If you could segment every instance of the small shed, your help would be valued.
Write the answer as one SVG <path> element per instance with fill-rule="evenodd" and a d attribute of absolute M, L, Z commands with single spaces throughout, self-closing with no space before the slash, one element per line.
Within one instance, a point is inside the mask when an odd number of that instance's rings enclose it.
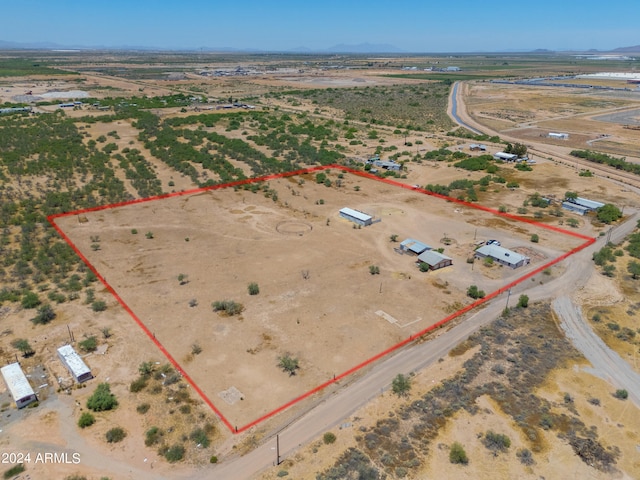
<path fill-rule="evenodd" d="M 569 134 L 567 133 L 562 133 L 550 132 L 548 135 L 549 138 L 559 139 L 563 140 L 567 140 L 569 138 Z"/>
<path fill-rule="evenodd" d="M 486 151 L 487 148 L 486 145 L 482 144 L 471 144 L 468 148 L 472 151 Z"/>
<path fill-rule="evenodd" d="M 37 397 L 29 382 L 21 368 L 20 364 L 17 362 L 4 366 L 0 370 L 11 396 L 19 409 L 24 407 L 33 402 L 37 401 Z"/>
<path fill-rule="evenodd" d="M 490 245 L 485 245 L 479 248 L 475 252 L 475 256 L 478 258 L 486 258 L 488 257 L 503 265 L 508 266 L 514 269 L 529 264 L 530 262 L 530 258 L 518 253 L 497 245 L 495 243 Z"/>
<path fill-rule="evenodd" d="M 340 216 L 350 221 L 362 226 L 367 226 L 373 224 L 373 217 L 363 212 L 349 208 L 350 207 L 345 207 L 339 211 Z"/>
<path fill-rule="evenodd" d="M 407 253 L 411 253 L 417 255 L 419 255 L 428 250 L 432 250 L 432 247 L 424 243 L 414 239 L 408 238 L 400 243 L 400 250 Z"/>
<path fill-rule="evenodd" d="M 57 349 L 58 356 L 62 362 L 72 375 L 76 381 L 76 382 L 81 383 L 90 379 L 93 378 L 91 371 L 82 359 L 71 345 L 65 345 Z"/>
<path fill-rule="evenodd" d="M 428 265 L 430 270 L 436 270 L 448 266 L 452 265 L 452 258 L 445 255 L 434 250 L 428 250 L 419 255 L 417 261 L 418 264 L 424 263 Z"/>

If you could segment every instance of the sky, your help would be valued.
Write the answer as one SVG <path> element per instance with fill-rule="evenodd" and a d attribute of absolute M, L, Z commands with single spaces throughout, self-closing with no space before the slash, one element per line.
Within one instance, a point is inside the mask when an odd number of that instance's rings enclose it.
<path fill-rule="evenodd" d="M 165 48 L 198 49 L 202 47 L 248 49 L 275 51 L 292 50 L 302 47 L 314 50 L 326 49 L 336 45 L 382 44 L 391 45 L 405 52 L 486 52 L 542 49 L 557 50 L 608 50 L 620 47 L 640 45 L 640 5 L 633 0 L 610 0 L 606 2 L 591 0 L 536 0 L 532 1 L 424 0 L 315 0 L 181 0 L 0 0 L 1 24 L 0 41 L 27 43 L 50 42 L 65 46 L 113 47 L 136 46 Z"/>

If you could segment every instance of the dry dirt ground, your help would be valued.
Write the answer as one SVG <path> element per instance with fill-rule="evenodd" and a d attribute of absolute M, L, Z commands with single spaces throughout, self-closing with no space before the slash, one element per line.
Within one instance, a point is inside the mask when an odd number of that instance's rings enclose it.
<path fill-rule="evenodd" d="M 278 201 L 244 190 L 222 189 L 85 214 L 87 222 L 79 222 L 77 214 L 57 221 L 75 245 L 223 413 L 232 425 L 241 427 L 432 324 L 470 302 L 465 289 L 473 283 L 488 293 L 582 242 L 577 239 L 521 223 L 495 219 L 493 215 L 367 179 L 347 174 L 340 188 L 317 185 L 312 174 L 271 181 L 266 185 L 277 192 Z M 507 248 L 528 248 L 537 253 L 530 266 L 519 269 L 474 267 L 465 260 L 473 253 L 474 239 L 499 238 Z M 455 266 L 425 275 L 415 267 L 415 257 L 396 253 L 390 235 L 421 240 L 453 257 Z M 371 214 L 382 221 L 359 230 L 337 213 L 345 205 Z M 242 314 L 231 317 L 212 312 L 212 301 L 232 300 L 245 305 Z M 278 358 L 288 353 L 300 360 L 300 371 L 291 377 L 278 369 Z M 258 283 L 261 293 L 252 297 L 246 290 L 249 283 Z M 536 232 L 542 241 L 534 247 L 528 240 Z M 453 245 L 445 247 L 440 241 L 445 236 L 455 239 Z M 241 393 L 231 399 L 224 393 L 235 388 Z M 203 353 L 192 355 L 192 345 L 202 346 Z M 380 275 L 371 275 L 368 267 L 379 266 Z M 100 239 L 97 251 L 90 246 L 97 235 Z M 329 176 L 337 182 L 337 170 Z M 177 278 L 185 274 L 184 286 Z"/>

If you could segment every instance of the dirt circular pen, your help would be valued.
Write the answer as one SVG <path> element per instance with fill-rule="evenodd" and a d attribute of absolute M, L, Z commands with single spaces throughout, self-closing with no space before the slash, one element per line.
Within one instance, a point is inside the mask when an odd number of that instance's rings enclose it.
<path fill-rule="evenodd" d="M 310 224 L 304 222 L 294 221 L 290 221 L 286 220 L 286 221 L 279 222 L 276 226 L 276 231 L 281 234 L 286 235 L 295 235 L 302 236 L 311 232 L 313 228 Z"/>

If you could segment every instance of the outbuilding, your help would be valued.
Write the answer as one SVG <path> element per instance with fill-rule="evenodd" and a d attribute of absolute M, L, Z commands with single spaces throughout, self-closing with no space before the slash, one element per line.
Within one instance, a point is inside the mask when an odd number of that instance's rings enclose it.
<path fill-rule="evenodd" d="M 362 226 L 367 226 L 373 224 L 373 217 L 363 212 L 347 207 L 340 209 L 340 216 L 352 222 Z"/>
<path fill-rule="evenodd" d="M 37 401 L 37 397 L 29 382 L 21 368 L 20 364 L 17 362 L 5 366 L 0 369 L 1 372 L 10 394 L 19 409 Z"/>
<path fill-rule="evenodd" d="M 569 139 L 569 134 L 567 133 L 562 133 L 550 132 L 548 135 L 549 139 L 550 138 L 565 140 Z"/>
<path fill-rule="evenodd" d="M 478 258 L 486 258 L 488 257 L 503 265 L 513 268 L 517 268 L 526 265 L 530 263 L 530 258 L 518 253 L 497 245 L 495 243 L 490 245 L 485 245 L 479 248 L 475 252 L 475 256 Z"/>
<path fill-rule="evenodd" d="M 601 202 L 595 201 L 580 197 L 576 197 L 575 199 L 566 199 L 570 202 L 585 208 L 589 211 L 593 211 L 598 209 L 604 206 L 605 204 Z"/>
<path fill-rule="evenodd" d="M 468 148 L 472 151 L 486 151 L 487 148 L 486 145 L 482 144 L 471 144 Z"/>
<path fill-rule="evenodd" d="M 428 250 L 419 255 L 417 261 L 418 265 L 424 263 L 429 266 L 429 270 L 436 270 L 448 266 L 452 265 L 452 258 L 445 255 L 434 250 Z"/>
<path fill-rule="evenodd" d="M 508 162 L 513 162 L 517 161 L 518 157 L 516 154 L 512 154 L 503 152 L 497 152 L 497 153 L 493 155 L 493 159 L 500 160 Z"/>
<path fill-rule="evenodd" d="M 400 249 L 402 252 L 416 254 L 414 255 L 419 255 L 428 250 L 432 250 L 432 247 L 424 243 L 414 239 L 408 238 L 400 243 Z"/>
<path fill-rule="evenodd" d="M 580 215 L 584 215 L 589 212 L 588 208 L 568 201 L 564 201 L 563 203 L 562 201 L 562 208 L 576 213 Z"/>
<path fill-rule="evenodd" d="M 76 382 L 81 383 L 90 379 L 93 378 L 91 371 L 82 359 L 71 345 L 65 345 L 57 349 L 58 356 L 62 362 L 69 371 L 76 381 Z"/>

